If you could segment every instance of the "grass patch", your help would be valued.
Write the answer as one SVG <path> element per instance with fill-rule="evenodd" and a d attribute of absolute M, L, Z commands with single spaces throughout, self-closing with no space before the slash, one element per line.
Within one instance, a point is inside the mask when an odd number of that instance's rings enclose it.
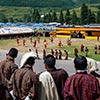
<path fill-rule="evenodd" d="M 76 45 L 77 46 L 63 46 L 59 48 L 58 46 L 57 49 L 66 50 L 68 51 L 69 55 L 69 57 L 74 58 L 75 57 L 73 52 L 75 47 L 76 48 L 78 49 L 78 55 L 82 55 L 85 56 L 85 53 L 80 51 L 80 46 Z M 94 54 L 94 47 L 92 46 L 90 46 L 88 47 L 89 51 L 88 57 L 96 60 L 96 61 L 100 61 L 100 54 Z M 64 54 L 63 53 L 63 55 L 64 55 Z"/>

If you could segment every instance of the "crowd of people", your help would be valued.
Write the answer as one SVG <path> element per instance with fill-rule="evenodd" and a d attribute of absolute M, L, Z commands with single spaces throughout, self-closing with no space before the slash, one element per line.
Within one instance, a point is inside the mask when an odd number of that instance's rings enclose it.
<path fill-rule="evenodd" d="M 69 76 L 67 72 L 63 69 L 57 69 L 55 65 L 56 63 L 56 56 L 53 55 L 54 53 L 44 56 L 44 68 L 47 70 L 36 75 L 36 73 L 34 70 L 35 59 L 37 58 L 37 55 L 32 51 L 31 50 L 23 55 L 20 62 L 20 66 L 17 66 L 14 61 L 18 54 L 18 50 L 15 48 L 11 48 L 7 54 L 6 53 L 6 58 L 5 60 L 0 62 L 0 100 L 100 100 L 100 74 L 99 77 L 95 76 L 96 75 L 92 74 L 96 72 L 94 71 L 99 69 L 97 68 L 96 67 L 96 64 L 92 64 L 92 61 L 87 60 L 86 57 L 77 55 L 74 60 L 74 67 L 76 70 L 76 74 Z M 94 70 L 93 69 L 94 66 L 96 69 Z"/>

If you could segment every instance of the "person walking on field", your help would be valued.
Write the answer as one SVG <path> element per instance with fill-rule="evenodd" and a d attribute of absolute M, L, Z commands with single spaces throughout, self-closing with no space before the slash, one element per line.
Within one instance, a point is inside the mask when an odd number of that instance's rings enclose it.
<path fill-rule="evenodd" d="M 74 53 L 75 57 L 78 56 L 78 49 L 76 48 L 74 48 Z"/>
<path fill-rule="evenodd" d="M 66 71 L 62 69 L 56 69 L 55 65 L 56 61 L 55 57 L 51 55 L 47 55 L 44 60 L 44 66 L 47 71 L 42 72 L 39 76 L 39 80 L 41 83 L 40 88 L 40 92 L 41 90 L 39 97 L 40 99 L 38 100 L 64 100 L 63 96 L 62 91 L 64 87 L 65 81 L 67 79 L 68 75 Z"/>
<path fill-rule="evenodd" d="M 82 43 L 80 47 L 81 52 L 84 52 L 84 45 Z"/>
<path fill-rule="evenodd" d="M 26 41 L 27 40 L 23 39 L 23 46 L 26 46 Z"/>
<path fill-rule="evenodd" d="M 65 60 L 68 60 L 68 51 L 66 50 L 64 50 L 65 56 Z"/>
<path fill-rule="evenodd" d="M 85 54 L 87 58 L 89 50 L 87 47 L 86 47 L 85 50 Z"/>
<path fill-rule="evenodd" d="M 3 85 L 0 85 L 0 87 L 1 89 L 2 88 L 1 90 L 0 88 L 0 95 L 0 100 L 10 100 L 8 96 L 10 95 L 7 95 L 11 92 L 9 91 L 12 91 L 13 87 L 13 85 L 12 81 L 13 75 L 16 69 L 17 71 L 18 67 L 15 63 L 15 61 L 14 63 L 16 56 L 17 58 L 18 50 L 15 48 L 11 48 L 7 54 L 6 55 L 6 60 L 2 61 L 1 60 L 0 67 L 0 75 L 1 79 L 0 84 L 1 84 Z M 5 89 L 7 90 L 5 94 L 5 90 L 4 92 L 3 87 Z M 9 93 L 7 93 L 8 91 Z"/>
<path fill-rule="evenodd" d="M 93 75 L 89 74 L 87 74 L 87 59 L 83 56 L 76 56 L 76 58 L 74 60 L 74 66 L 76 70 L 76 74 L 73 75 L 68 78 L 67 79 L 65 83 L 64 89 L 63 92 L 64 100 L 98 100 L 96 99 L 100 100 L 99 98 L 100 96 L 100 85 L 98 81 Z"/>
<path fill-rule="evenodd" d="M 20 65 L 20 69 L 16 70 L 14 74 L 13 87 L 13 93 L 15 100 L 38 100 L 38 93 L 39 81 L 38 77 L 35 72 L 34 72 L 32 68 L 35 63 L 35 59 L 36 55 L 32 52 L 28 52 L 26 53 L 22 56 Z"/>
<path fill-rule="evenodd" d="M 94 54 L 97 54 L 97 45 L 95 45 L 94 48 Z"/>

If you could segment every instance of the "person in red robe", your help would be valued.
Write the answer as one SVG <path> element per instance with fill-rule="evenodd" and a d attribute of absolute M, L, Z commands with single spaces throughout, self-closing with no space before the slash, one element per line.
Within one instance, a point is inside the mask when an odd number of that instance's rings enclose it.
<path fill-rule="evenodd" d="M 98 100 L 96 99 L 100 100 L 99 98 L 100 96 L 100 85 L 98 81 L 93 75 L 89 74 L 87 74 L 87 59 L 83 56 L 76 56 L 76 58 L 74 60 L 74 66 L 76 70 L 76 74 L 73 75 L 68 78 L 67 79 L 65 83 L 65 85 L 63 91 L 64 100 Z"/>

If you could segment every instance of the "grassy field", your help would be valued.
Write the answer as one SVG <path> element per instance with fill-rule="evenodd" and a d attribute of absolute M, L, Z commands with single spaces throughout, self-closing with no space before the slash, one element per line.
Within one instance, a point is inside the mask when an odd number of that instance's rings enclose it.
<path fill-rule="evenodd" d="M 62 50 L 63 55 L 64 57 L 64 50 L 67 50 L 69 54 L 69 57 L 73 58 L 74 57 L 73 50 L 75 48 L 79 49 L 78 50 L 78 54 L 80 55 L 84 55 L 85 57 L 85 53 L 81 52 L 80 49 L 80 45 L 83 44 L 88 47 L 89 51 L 88 57 L 94 59 L 98 61 L 100 61 L 100 54 L 94 54 L 94 45 L 100 46 L 98 45 L 100 45 L 100 41 L 92 40 L 78 39 L 74 39 L 70 40 L 72 41 L 72 46 L 68 46 L 66 42 L 68 40 L 65 38 L 54 38 L 53 44 L 52 42 L 51 44 L 49 37 L 47 38 L 41 37 L 41 41 L 40 39 L 41 43 L 39 44 L 37 44 L 37 48 L 41 54 L 42 52 L 42 51 L 44 48 L 43 42 L 45 38 L 47 40 L 48 44 L 48 45 L 46 50 L 49 54 L 50 52 L 51 47 L 53 49 L 58 49 Z M 20 39 L 20 44 L 18 45 L 16 44 L 16 40 L 14 39 L 4 40 L 0 40 L 0 49 L 5 49 L 7 50 L 11 48 L 12 47 L 16 47 L 19 51 L 23 52 L 27 52 L 30 48 L 33 50 L 35 50 L 32 43 L 31 45 L 30 42 L 29 38 L 25 38 L 26 42 L 26 46 L 24 47 L 22 43 L 23 39 Z M 64 46 L 60 47 L 58 45 L 59 40 L 61 40 L 63 45 Z M 38 39 L 36 38 L 36 36 L 34 39 L 33 37 L 33 41 Z"/>

